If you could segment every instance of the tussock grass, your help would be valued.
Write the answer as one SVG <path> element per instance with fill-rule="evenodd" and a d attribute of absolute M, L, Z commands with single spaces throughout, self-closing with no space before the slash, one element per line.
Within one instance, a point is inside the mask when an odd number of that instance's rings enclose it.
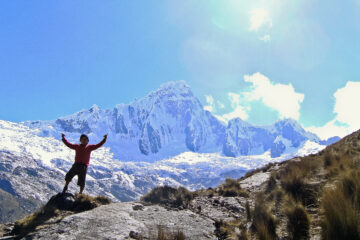
<path fill-rule="evenodd" d="M 306 182 L 305 178 L 309 173 L 309 171 L 312 172 L 319 166 L 319 163 L 314 164 L 309 160 L 305 160 L 300 162 L 295 162 L 289 163 L 281 173 L 281 177 L 280 179 L 282 188 L 296 200 L 301 202 L 305 206 L 317 204 L 318 195 L 317 193 L 319 189 L 317 185 L 310 184 Z"/>
<path fill-rule="evenodd" d="M 62 204 L 61 197 L 61 193 L 51 198 L 47 204 L 38 210 L 31 214 L 20 220 L 16 221 L 13 229 L 11 234 L 22 236 L 24 236 L 33 231 L 39 226 L 45 224 L 48 220 L 53 219 L 59 217 L 60 219 L 75 212 L 80 212 L 89 210 L 99 206 L 111 203 L 111 200 L 103 196 L 93 197 L 83 194 L 75 195 L 75 200 L 71 207 L 65 211 L 60 210 L 63 206 L 57 204 Z"/>
<path fill-rule="evenodd" d="M 240 240 L 249 240 L 250 238 L 250 237 L 246 228 L 246 226 L 242 225 L 239 227 L 240 233 L 237 234 L 235 239 Z"/>
<path fill-rule="evenodd" d="M 289 235 L 290 239 L 296 240 L 300 240 L 309 239 L 310 221 L 310 217 L 306 210 L 300 203 L 296 203 L 291 200 L 289 200 L 285 210 L 285 214 L 287 218 L 287 228 Z"/>
<path fill-rule="evenodd" d="M 224 239 L 222 240 L 229 239 L 241 239 L 245 240 L 249 239 L 249 236 L 246 227 L 240 220 L 236 219 L 233 220 L 228 222 L 226 222 L 221 220 L 215 222 L 215 229 L 216 227 L 215 234 L 218 239 Z"/>
<path fill-rule="evenodd" d="M 275 201 L 275 208 L 278 212 L 280 210 L 282 201 L 283 201 L 285 194 L 283 190 L 279 188 L 278 188 L 274 191 Z"/>
<path fill-rule="evenodd" d="M 255 207 L 253 213 L 253 217 L 252 228 L 257 234 L 260 240 L 267 240 L 276 239 L 276 229 L 278 222 L 278 220 L 270 213 L 264 200 L 265 198 L 263 193 L 261 193 L 257 195 L 255 203 Z"/>
<path fill-rule="evenodd" d="M 336 152 L 332 150 L 326 150 L 324 154 L 323 155 L 324 164 L 324 168 L 327 168 L 333 165 L 334 164 L 335 164 L 339 163 L 340 159 L 340 158 Z"/>
<path fill-rule="evenodd" d="M 158 226 L 157 232 L 157 236 L 149 239 L 156 240 L 185 240 L 186 238 L 184 232 L 180 230 L 175 231 L 171 231 L 166 229 L 162 226 Z"/>
<path fill-rule="evenodd" d="M 55 217 L 59 215 L 59 211 L 52 207 L 42 207 L 42 208 L 27 216 L 22 219 L 15 222 L 14 227 L 11 233 L 11 234 L 16 235 L 24 236 L 30 232 L 31 232 L 36 229 L 36 227 L 42 224 L 51 218 Z"/>
<path fill-rule="evenodd" d="M 72 211 L 79 212 L 90 210 L 99 206 L 109 204 L 111 203 L 111 200 L 108 198 L 104 196 L 100 196 L 94 197 L 84 194 L 78 194 L 76 195 L 75 196 L 75 200 Z"/>
<path fill-rule="evenodd" d="M 252 214 L 249 202 L 247 200 L 245 207 L 246 211 L 247 221 L 251 221 L 252 217 Z"/>
<path fill-rule="evenodd" d="M 276 176 L 273 172 L 270 176 L 269 180 L 267 181 L 266 190 L 265 188 L 265 193 L 269 193 L 273 191 L 275 189 L 276 185 Z"/>
<path fill-rule="evenodd" d="M 238 196 L 245 197 L 249 197 L 249 193 L 244 189 L 242 189 L 238 180 L 227 178 L 223 184 L 219 186 L 219 190 L 218 191 L 219 195 L 226 197 L 234 197 Z"/>
<path fill-rule="evenodd" d="M 335 157 L 330 155 L 332 154 L 328 152 L 329 156 L 325 157 L 324 158 L 324 165 L 328 158 L 332 158 L 331 163 L 331 164 L 326 166 L 326 177 L 329 179 L 340 176 L 345 172 L 350 169 L 352 169 L 356 167 L 357 161 L 354 161 L 354 157 L 345 155 L 341 156 L 341 157 L 337 155 Z"/>
<path fill-rule="evenodd" d="M 360 170 L 352 170 L 345 174 L 343 178 L 338 183 L 334 189 L 329 189 L 324 192 L 322 199 L 322 204 L 323 216 L 321 225 L 322 227 L 322 235 L 323 239 L 360 239 Z"/>
<path fill-rule="evenodd" d="M 143 196 L 140 200 L 146 203 L 158 204 L 176 208 L 187 208 L 190 202 L 196 195 L 196 193 L 190 191 L 183 187 L 176 188 L 168 186 L 160 186 L 155 188 Z"/>

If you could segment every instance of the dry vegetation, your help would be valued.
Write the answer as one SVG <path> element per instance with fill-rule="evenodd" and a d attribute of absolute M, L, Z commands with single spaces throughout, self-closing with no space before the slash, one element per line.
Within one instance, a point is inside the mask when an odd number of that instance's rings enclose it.
<path fill-rule="evenodd" d="M 276 239 L 276 229 L 278 222 L 278 221 L 271 213 L 268 208 L 267 204 L 264 199 L 265 199 L 265 197 L 263 193 L 259 193 L 256 197 L 255 204 L 252 221 L 252 230 L 257 233 L 259 239 L 264 240 Z"/>
<path fill-rule="evenodd" d="M 161 186 L 155 188 L 143 196 L 140 200 L 145 203 L 158 204 L 163 205 L 168 207 L 179 208 L 187 208 L 190 202 L 196 195 L 196 193 L 190 191 L 183 187 L 176 188 L 168 186 Z"/>
<path fill-rule="evenodd" d="M 227 178 L 223 184 L 218 187 L 218 194 L 225 197 L 238 197 L 236 196 L 245 197 L 249 197 L 249 194 L 247 190 L 241 188 L 239 181 L 234 179 Z"/>
<path fill-rule="evenodd" d="M 312 234 L 321 234 L 322 239 L 360 239 L 360 132 L 356 132 L 351 135 L 319 152 L 305 157 L 295 158 L 278 164 L 277 168 L 273 168 L 274 163 L 246 174 L 241 180 L 261 172 L 271 172 L 269 179 L 263 187 L 255 202 L 255 207 L 252 211 L 248 201 L 245 206 L 246 210 L 242 222 L 252 222 L 252 233 L 251 238 L 264 239 L 277 239 L 277 233 L 290 239 L 309 239 Z M 255 195 L 251 194 L 250 198 L 255 199 Z M 321 232 L 315 230 L 321 226 Z"/>
<path fill-rule="evenodd" d="M 55 196 L 44 206 L 38 210 L 31 214 L 20 220 L 16 221 L 13 229 L 11 233 L 12 235 L 16 235 L 20 237 L 24 236 L 33 231 L 36 230 L 37 227 L 52 224 L 61 221 L 64 217 L 72 214 L 76 212 L 80 212 L 90 210 L 101 205 L 103 205 L 111 203 L 111 200 L 103 196 L 93 197 L 83 194 L 75 195 L 75 200 L 70 209 L 66 210 L 61 210 L 63 206 L 59 206 L 57 201 L 60 197 L 60 195 Z"/>
<path fill-rule="evenodd" d="M 241 217 L 234 217 L 232 221 L 216 221 L 215 225 L 216 229 L 215 233 L 218 239 L 262 239 L 266 240 L 283 238 L 296 240 L 307 239 L 314 235 L 321 235 L 321 239 L 360 239 L 360 131 L 348 136 L 318 153 L 292 159 L 279 163 L 272 163 L 248 173 L 240 179 L 228 179 L 222 184 L 215 188 L 204 189 L 194 192 L 190 192 L 184 189 L 178 190 L 163 188 L 155 189 L 144 197 L 143 200 L 158 203 L 168 202 L 169 196 L 176 205 L 188 206 L 196 196 L 209 198 L 218 197 L 232 197 L 246 199 L 243 203 L 244 211 Z M 259 190 L 251 191 L 241 188 L 240 181 L 261 172 L 268 172 L 270 176 L 267 182 L 262 185 Z"/>

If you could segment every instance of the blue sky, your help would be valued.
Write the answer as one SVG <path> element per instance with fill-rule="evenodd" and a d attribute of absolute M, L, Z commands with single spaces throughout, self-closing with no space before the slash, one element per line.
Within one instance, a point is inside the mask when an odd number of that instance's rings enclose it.
<path fill-rule="evenodd" d="M 356 108 L 360 98 L 360 72 L 358 67 L 360 63 L 360 0 L 333 1 L 317 0 L 256 0 L 250 1 L 230 0 L 127 1 L 123 0 L 109 1 L 23 1 L 5 0 L 0 2 L 0 119 L 13 121 L 54 119 L 89 107 L 96 103 L 102 108 L 111 108 L 120 103 L 127 103 L 148 93 L 168 81 L 185 80 L 206 108 L 224 121 L 238 117 L 255 124 L 269 124 L 279 119 L 289 117 L 297 119 L 303 126 L 325 138 L 334 135 L 342 136 L 359 128 L 360 116 Z"/>

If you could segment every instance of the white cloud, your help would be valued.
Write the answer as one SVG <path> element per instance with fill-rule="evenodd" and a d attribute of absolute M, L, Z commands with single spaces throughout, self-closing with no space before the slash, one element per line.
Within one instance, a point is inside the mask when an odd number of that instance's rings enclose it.
<path fill-rule="evenodd" d="M 320 127 L 316 127 L 312 126 L 313 127 L 307 127 L 306 130 L 316 134 L 316 135 L 325 140 L 331 137 L 336 136 L 342 137 L 350 133 L 347 127 L 343 125 L 339 125 L 339 124 L 335 119 L 331 121 Z"/>
<path fill-rule="evenodd" d="M 261 101 L 266 106 L 278 112 L 281 118 L 292 118 L 297 120 L 299 117 L 300 106 L 304 99 L 304 94 L 296 92 L 291 84 L 285 84 L 273 83 L 265 76 L 260 73 L 256 73 L 252 75 L 244 75 L 244 81 L 252 84 L 249 91 L 244 91 L 239 93 L 229 92 L 228 96 L 230 100 L 233 111 L 232 111 L 219 117 L 227 121 L 238 117 L 244 120 L 248 119 L 251 108 L 251 102 L 256 101 Z"/>
<path fill-rule="evenodd" d="M 205 95 L 206 101 L 206 103 L 209 105 L 204 106 L 204 109 L 210 112 L 212 112 L 214 109 L 214 105 L 213 107 L 214 103 L 214 100 L 212 96 L 210 95 Z"/>
<path fill-rule="evenodd" d="M 313 132 L 317 134 L 321 138 L 326 139 L 333 136 L 338 136 L 343 137 L 360 128 L 360 112 L 354 107 L 360 100 L 360 82 L 356 82 L 348 81 L 344 87 L 337 90 L 334 94 L 335 100 L 334 113 L 336 114 L 335 118 L 327 123 L 321 127 L 310 127 L 306 129 Z"/>
<path fill-rule="evenodd" d="M 334 113 L 336 113 L 336 120 L 349 125 L 352 131 L 358 129 L 360 126 L 360 111 L 357 110 L 356 107 L 360 101 L 360 82 L 356 82 L 348 81 L 344 88 L 337 89 L 334 95 L 336 101 L 334 109 Z"/>
<path fill-rule="evenodd" d="M 252 75 L 245 75 L 244 78 L 245 82 L 252 83 L 252 87 L 251 91 L 243 93 L 243 94 L 248 101 L 260 100 L 267 106 L 277 111 L 280 115 L 280 117 L 298 119 L 300 114 L 300 105 L 304 99 L 304 94 L 296 92 L 292 84 L 283 84 L 275 83 L 271 82 L 268 78 L 260 73 L 256 73 Z"/>
<path fill-rule="evenodd" d="M 205 97 L 207 105 L 204 106 L 204 110 L 206 110 L 210 112 L 212 112 L 216 111 L 217 108 L 221 109 L 225 108 L 225 105 L 221 102 L 219 100 L 215 102 L 213 96 L 209 95 L 205 95 Z"/>
<path fill-rule="evenodd" d="M 231 112 L 223 115 L 221 117 L 227 121 L 228 121 L 235 118 L 242 118 L 240 119 L 245 120 L 249 117 L 247 112 L 245 108 L 239 105 Z"/>
<path fill-rule="evenodd" d="M 256 31 L 265 26 L 269 28 L 273 27 L 272 26 L 272 20 L 267 9 L 261 8 L 255 8 L 250 11 L 250 25 L 249 30 L 252 31 Z"/>
<path fill-rule="evenodd" d="M 242 96 L 239 94 L 231 92 L 229 92 L 228 95 L 229 99 L 231 103 L 231 106 L 233 109 L 234 110 L 226 114 L 220 115 L 222 116 L 217 116 L 217 118 L 225 122 L 235 118 L 242 118 L 240 119 L 245 120 L 249 117 L 248 112 L 250 111 L 250 107 L 248 106 L 244 106 L 240 105 Z"/>
<path fill-rule="evenodd" d="M 205 96 L 206 98 L 206 102 L 211 105 L 214 103 L 214 99 L 211 95 L 207 95 Z"/>
<path fill-rule="evenodd" d="M 230 92 L 229 91 L 228 96 L 231 102 L 232 107 L 235 107 L 240 104 L 240 98 L 241 98 L 240 94 L 232 93 L 234 92 Z"/>

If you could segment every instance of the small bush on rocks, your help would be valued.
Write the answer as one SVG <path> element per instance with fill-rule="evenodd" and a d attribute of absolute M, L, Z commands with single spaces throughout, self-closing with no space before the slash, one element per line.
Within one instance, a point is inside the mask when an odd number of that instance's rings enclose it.
<path fill-rule="evenodd" d="M 237 197 L 235 196 L 248 197 L 249 195 L 249 194 L 246 190 L 241 188 L 240 184 L 237 180 L 233 179 L 227 178 L 223 184 L 219 187 L 219 192 L 218 190 L 219 195 L 226 197 Z"/>
<path fill-rule="evenodd" d="M 161 186 L 155 188 L 143 196 L 140 200 L 146 203 L 159 204 L 164 205 L 169 207 L 180 208 L 187 208 L 190 201 L 197 195 L 183 187 L 176 188 L 168 186 Z"/>

